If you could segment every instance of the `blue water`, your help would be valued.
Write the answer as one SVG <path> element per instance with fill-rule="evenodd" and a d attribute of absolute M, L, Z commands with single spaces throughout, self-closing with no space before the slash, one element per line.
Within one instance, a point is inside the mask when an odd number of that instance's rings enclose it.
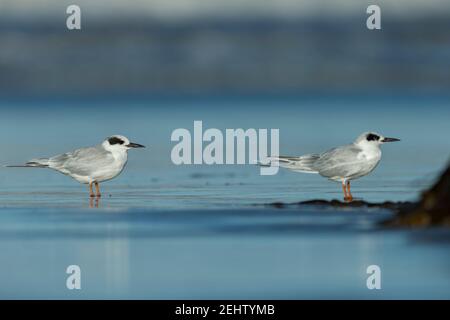
<path fill-rule="evenodd" d="M 88 199 L 86 187 L 61 174 L 44 169 L 0 168 L 0 298 L 7 298 L 370 298 L 450 298 L 449 249 L 449 230 L 382 230 L 376 224 L 392 215 L 389 211 L 368 210 L 272 209 L 263 205 L 274 201 L 291 202 L 313 199 L 338 199 L 342 197 L 339 185 L 315 175 L 297 174 L 282 170 L 275 176 L 260 176 L 257 166 L 209 166 L 205 165 L 175 166 L 170 160 L 170 152 L 175 143 L 170 141 L 172 130 L 179 128 L 193 129 L 193 120 L 202 120 L 204 128 L 280 128 L 280 153 L 290 155 L 318 152 L 334 146 L 351 142 L 360 133 L 370 130 L 402 139 L 399 143 L 383 145 L 383 160 L 372 174 L 354 182 L 351 187 L 355 197 L 370 201 L 404 201 L 417 199 L 421 191 L 432 183 L 449 159 L 450 141 L 450 99 L 423 97 L 313 97 L 235 97 L 108 99 L 76 99 L 5 100 L 0 103 L 0 164 L 18 164 L 35 157 L 49 156 L 83 146 L 96 144 L 109 135 L 122 134 L 149 147 L 142 150 L 131 150 L 127 167 L 121 176 L 102 185 L 104 197 L 97 202 Z M 65 288 L 65 268 L 70 264 L 78 264 L 82 269 L 82 291 L 70 291 Z M 378 264 L 382 270 L 382 290 L 368 290 L 365 285 L 367 265 Z"/>

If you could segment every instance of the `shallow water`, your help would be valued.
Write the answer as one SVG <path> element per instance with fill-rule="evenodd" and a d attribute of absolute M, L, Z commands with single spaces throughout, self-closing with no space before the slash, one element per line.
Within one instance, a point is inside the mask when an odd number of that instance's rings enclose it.
<path fill-rule="evenodd" d="M 170 133 L 177 128 L 192 128 L 194 120 L 203 120 L 204 128 L 280 128 L 280 152 L 291 155 L 321 151 L 334 146 L 350 142 L 361 132 L 372 130 L 403 139 L 398 143 L 383 146 L 383 159 L 374 173 L 352 183 L 354 196 L 369 201 L 403 201 L 416 199 L 422 190 L 430 185 L 447 162 L 450 148 L 448 121 L 450 117 L 449 98 L 429 99 L 400 97 L 262 98 L 210 97 L 199 99 L 128 99 L 9 101 L 0 102 L 0 136 L 1 164 L 18 164 L 34 157 L 52 155 L 78 147 L 97 143 L 108 135 L 120 133 L 150 147 L 144 150 L 131 150 L 128 166 L 119 178 L 102 185 L 103 197 L 98 202 L 88 199 L 86 188 L 60 174 L 44 169 L 0 169 L 0 226 L 1 298 L 320 298 L 450 298 L 449 250 L 450 236 L 449 230 L 380 230 L 376 224 L 392 214 L 387 211 L 357 209 L 340 211 L 311 208 L 277 210 L 263 205 L 274 201 L 289 202 L 314 199 L 342 198 L 340 185 L 315 175 L 297 174 L 281 170 L 276 176 L 260 176 L 257 166 L 174 166 L 170 160 Z M 65 288 L 65 267 L 77 263 L 82 269 L 82 290 L 74 292 Z M 382 290 L 367 290 L 366 285 L 366 267 L 372 264 L 380 265 L 382 272 Z"/>
<path fill-rule="evenodd" d="M 179 211 L 101 209 L 96 211 L 85 209 L 18 209 L 0 210 L 0 250 L 2 257 L 1 298 L 108 298 L 165 299 L 266 298 L 270 299 L 325 298 L 449 298 L 450 281 L 448 248 L 450 241 L 449 230 L 399 231 L 384 231 L 374 227 L 374 223 L 387 218 L 391 213 L 386 212 L 350 210 L 345 212 L 311 209 L 301 210 L 245 209 L 237 210 L 191 210 Z M 65 289 L 65 267 L 74 264 L 80 265 L 82 272 L 82 289 L 76 292 Z M 382 290 L 366 289 L 366 268 L 374 263 L 382 269 Z"/>

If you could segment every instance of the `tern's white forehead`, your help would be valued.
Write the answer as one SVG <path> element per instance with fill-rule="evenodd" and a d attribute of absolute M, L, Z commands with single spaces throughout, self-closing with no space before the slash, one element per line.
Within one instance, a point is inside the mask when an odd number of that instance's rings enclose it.
<path fill-rule="evenodd" d="M 116 145 L 119 146 L 123 145 L 124 146 L 128 145 L 130 143 L 129 139 L 124 136 L 120 135 L 115 135 L 111 136 L 105 140 L 109 145 L 114 146 Z"/>

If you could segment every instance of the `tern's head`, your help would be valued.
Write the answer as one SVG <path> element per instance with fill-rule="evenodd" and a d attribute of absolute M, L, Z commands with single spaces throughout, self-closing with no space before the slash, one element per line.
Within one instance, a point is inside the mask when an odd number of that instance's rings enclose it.
<path fill-rule="evenodd" d="M 129 141 L 129 139 L 124 136 L 120 135 L 113 135 L 105 140 L 102 144 L 105 149 L 112 152 L 117 151 L 125 151 L 132 148 L 146 148 L 143 145 L 135 143 Z"/>
<path fill-rule="evenodd" d="M 362 134 L 356 139 L 354 143 L 362 147 L 369 147 L 378 146 L 386 142 L 391 142 L 400 141 L 399 139 L 395 138 L 391 138 L 385 137 L 377 133 L 373 132 L 367 132 Z"/>

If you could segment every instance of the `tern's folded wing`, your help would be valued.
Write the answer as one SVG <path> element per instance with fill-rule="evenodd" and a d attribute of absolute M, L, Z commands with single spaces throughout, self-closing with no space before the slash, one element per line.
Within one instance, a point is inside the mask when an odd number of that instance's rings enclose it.
<path fill-rule="evenodd" d="M 83 148 L 75 150 L 75 151 L 63 154 L 50 158 L 51 167 L 67 174 L 74 174 L 84 176 L 88 176 L 93 174 L 97 170 L 113 163 L 114 159 L 110 153 L 98 147 L 91 147 L 89 148 Z"/>
<path fill-rule="evenodd" d="M 315 169 L 323 176 L 331 178 L 334 177 L 349 177 L 354 175 L 358 173 L 361 169 L 364 164 L 363 160 L 358 158 L 358 155 L 362 150 L 356 146 L 352 145 L 348 145 L 336 148 L 335 148 L 321 154 L 320 157 L 314 164 Z"/>

